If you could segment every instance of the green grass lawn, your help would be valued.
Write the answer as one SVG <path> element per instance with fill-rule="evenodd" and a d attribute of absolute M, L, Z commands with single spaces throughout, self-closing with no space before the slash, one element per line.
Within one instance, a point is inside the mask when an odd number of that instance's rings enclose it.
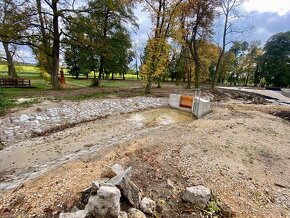
<path fill-rule="evenodd" d="M 99 98 L 107 96 L 107 93 L 100 93 L 97 88 L 96 91 L 83 92 L 80 90 L 91 87 L 93 82 L 93 73 L 89 74 L 90 79 L 87 79 L 83 76 L 81 76 L 77 79 L 67 74 L 67 72 L 65 69 L 66 87 L 64 90 L 59 90 L 53 91 L 50 82 L 41 77 L 40 69 L 36 66 L 26 65 L 21 66 L 15 66 L 19 77 L 25 79 L 31 79 L 32 88 L 0 88 L 0 114 L 4 114 L 7 109 L 15 107 L 28 107 L 32 104 L 38 102 L 40 98 L 39 97 L 59 99 L 78 100 L 86 99 Z M 114 88 L 124 88 L 132 86 L 132 84 L 136 83 L 136 75 L 129 74 L 125 76 L 126 80 L 123 80 L 121 75 L 115 75 L 113 80 L 101 80 L 101 87 Z M 8 77 L 6 65 L 0 65 L 0 78 Z M 30 103 L 28 102 L 22 104 L 18 104 L 16 100 L 20 98 L 34 98 Z M 78 94 L 71 94 L 74 92 Z"/>
<path fill-rule="evenodd" d="M 19 98 L 24 95 L 31 95 L 40 91 L 51 90 L 52 88 L 50 81 L 46 81 L 41 76 L 39 68 L 37 66 L 27 65 L 29 66 L 15 66 L 19 77 L 25 79 L 30 79 L 32 84 L 33 88 L 0 88 L 0 92 L 6 96 L 10 98 Z M 92 82 L 93 73 L 89 74 L 90 79 L 86 79 L 84 76 L 80 76 L 78 80 L 77 78 L 68 75 L 65 70 L 66 84 L 66 90 L 75 89 L 79 89 L 92 86 Z M 125 75 L 126 80 L 123 80 L 121 75 L 114 75 L 115 80 L 102 80 L 101 83 L 102 87 L 122 88 L 129 87 L 132 83 L 128 80 L 135 80 L 137 79 L 136 75 L 130 74 Z M 7 65 L 0 65 L 0 78 L 8 77 L 7 72 Z"/>

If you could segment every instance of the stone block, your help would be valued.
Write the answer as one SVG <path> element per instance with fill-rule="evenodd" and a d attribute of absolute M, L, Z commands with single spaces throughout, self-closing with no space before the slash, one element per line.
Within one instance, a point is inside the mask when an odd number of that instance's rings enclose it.
<path fill-rule="evenodd" d="M 115 187 L 109 186 L 101 186 L 95 196 L 92 195 L 89 200 L 88 204 L 86 205 L 85 210 L 89 211 L 89 213 L 96 217 L 118 217 L 120 212 L 120 202 L 121 194 L 119 189 Z"/>
<path fill-rule="evenodd" d="M 205 207 L 210 199 L 211 197 L 211 190 L 204 186 L 201 185 L 197 186 L 187 187 L 182 197 L 183 200 L 191 203 L 196 204 L 202 207 Z"/>
<path fill-rule="evenodd" d="M 84 210 L 79 210 L 79 211 L 72 213 L 60 213 L 59 218 L 85 218 L 89 217 L 88 211 Z"/>
<path fill-rule="evenodd" d="M 140 209 L 145 213 L 153 215 L 156 208 L 156 204 L 152 199 L 145 197 L 144 197 L 141 202 L 140 205 Z"/>

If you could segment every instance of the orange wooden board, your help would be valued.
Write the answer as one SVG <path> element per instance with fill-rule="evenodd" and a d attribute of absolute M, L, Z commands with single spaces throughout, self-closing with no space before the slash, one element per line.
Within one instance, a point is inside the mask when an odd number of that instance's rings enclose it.
<path fill-rule="evenodd" d="M 192 96 L 181 96 L 180 101 L 180 105 L 181 107 L 192 108 L 193 98 Z"/>

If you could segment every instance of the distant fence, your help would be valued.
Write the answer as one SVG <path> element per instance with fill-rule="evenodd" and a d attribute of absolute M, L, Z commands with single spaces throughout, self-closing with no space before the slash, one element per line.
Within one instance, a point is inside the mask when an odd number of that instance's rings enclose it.
<path fill-rule="evenodd" d="M 31 87 L 31 80 L 18 78 L 0 78 L 0 87 Z"/>

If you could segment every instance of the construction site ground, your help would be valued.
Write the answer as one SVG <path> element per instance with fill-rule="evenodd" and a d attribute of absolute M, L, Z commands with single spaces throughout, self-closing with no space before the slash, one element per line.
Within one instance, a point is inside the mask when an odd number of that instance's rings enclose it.
<path fill-rule="evenodd" d="M 202 93 L 211 97 L 212 101 L 211 113 L 200 119 L 194 119 L 190 113 L 178 111 L 167 107 L 146 110 L 112 116 L 77 125 L 73 127 L 54 132 L 44 136 L 23 140 L 21 144 L 23 149 L 11 154 L 11 158 L 0 164 L 5 164 L 6 170 L 1 173 L 1 183 L 12 181 L 14 177 L 32 169 L 36 165 L 43 165 L 52 159 L 56 160 L 64 155 L 71 154 L 72 159 L 51 166 L 47 165 L 47 170 L 28 180 L 13 189 L 0 191 L 0 217 L 57 217 L 60 212 L 69 211 L 75 206 L 81 209 L 80 192 L 90 185 L 92 181 L 98 180 L 106 169 L 116 163 L 120 163 L 124 167 L 132 166 L 133 170 L 132 179 L 140 188 L 144 194 L 157 202 L 156 217 L 201 217 L 210 216 L 209 213 L 183 201 L 181 197 L 182 193 L 186 187 L 201 184 L 210 187 L 221 211 L 215 214 L 220 217 L 290 217 L 290 105 L 275 104 L 259 95 L 232 90 L 218 90 L 214 91 L 206 90 Z M 168 97 L 169 93 L 175 92 L 170 88 L 165 87 L 161 89 L 154 89 L 152 96 L 159 97 Z M 113 98 L 127 97 L 123 93 L 121 97 L 115 93 L 108 97 Z M 179 89 L 178 93 L 191 93 L 187 90 Z M 89 150 L 93 145 L 97 148 L 81 154 L 83 150 Z M 8 148 L 4 148 L 1 152 L 6 152 Z M 20 113 L 15 109 L 13 113 Z"/>

